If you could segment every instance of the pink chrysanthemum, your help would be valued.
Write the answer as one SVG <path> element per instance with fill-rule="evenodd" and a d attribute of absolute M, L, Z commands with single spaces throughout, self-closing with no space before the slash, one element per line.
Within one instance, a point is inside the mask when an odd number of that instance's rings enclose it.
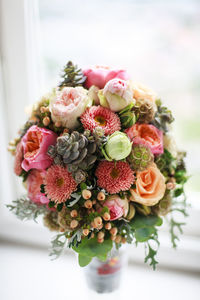
<path fill-rule="evenodd" d="M 61 203 L 66 201 L 66 200 L 70 198 L 71 193 L 76 190 L 77 186 L 77 185 L 71 174 L 67 170 L 67 169 L 57 165 L 53 165 L 47 170 L 46 175 L 44 182 L 45 186 L 45 191 L 47 195 L 48 198 L 57 203 Z"/>
<path fill-rule="evenodd" d="M 119 117 L 117 115 L 107 108 L 106 108 L 99 106 L 93 106 L 89 108 L 81 115 L 81 124 L 82 122 L 84 128 L 93 131 L 95 127 L 101 127 L 104 131 L 104 135 L 109 135 L 121 129 L 121 125 Z"/>
<path fill-rule="evenodd" d="M 15 174 L 19 176 L 21 173 L 23 169 L 22 170 L 21 164 L 23 160 L 23 149 L 21 141 L 20 144 L 19 142 L 16 148 L 16 151 L 14 163 L 14 170 Z"/>
<path fill-rule="evenodd" d="M 95 175 L 96 175 L 98 180 L 97 181 L 98 186 L 105 189 L 105 190 L 111 194 L 114 194 L 123 191 L 129 190 L 131 186 L 134 182 L 134 175 L 128 163 L 124 162 L 120 162 L 114 163 L 116 162 L 101 161 L 97 168 Z"/>

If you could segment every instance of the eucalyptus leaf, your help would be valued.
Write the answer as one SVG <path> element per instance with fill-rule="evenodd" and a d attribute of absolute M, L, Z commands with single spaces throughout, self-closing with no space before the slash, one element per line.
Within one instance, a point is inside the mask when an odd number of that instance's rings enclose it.
<path fill-rule="evenodd" d="M 139 228 L 144 228 L 156 226 L 161 226 L 163 221 L 162 222 L 162 218 L 159 217 L 154 215 L 149 216 L 145 216 L 137 215 L 132 219 L 130 223 L 129 223 L 132 229 L 135 230 Z"/>
<path fill-rule="evenodd" d="M 78 259 L 78 260 L 80 267 L 85 267 L 86 266 L 91 262 L 92 258 L 90 257 L 79 254 Z"/>
<path fill-rule="evenodd" d="M 148 227 L 144 228 L 140 228 L 136 229 L 135 233 L 135 237 L 137 242 L 144 242 L 148 240 L 149 240 L 153 233 L 154 235 L 155 231 L 155 228 L 153 227 Z"/>
<path fill-rule="evenodd" d="M 98 243 L 96 238 L 89 239 L 85 238 L 80 241 L 82 242 L 77 245 L 72 247 L 74 251 L 75 251 L 81 255 L 91 257 L 100 257 L 107 256 L 108 252 L 110 252 L 112 248 L 112 244 L 113 244 L 111 240 L 104 240 L 104 242 L 102 243 Z"/>

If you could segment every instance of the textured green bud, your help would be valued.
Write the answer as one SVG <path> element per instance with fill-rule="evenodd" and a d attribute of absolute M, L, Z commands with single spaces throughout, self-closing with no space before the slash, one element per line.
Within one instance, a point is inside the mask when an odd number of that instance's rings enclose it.
<path fill-rule="evenodd" d="M 126 128 L 130 128 L 134 123 L 135 125 L 136 119 L 134 112 L 129 111 L 124 113 L 120 116 L 120 122 L 121 120 L 122 127 Z"/>
<path fill-rule="evenodd" d="M 135 209 L 135 208 L 133 204 L 129 204 L 129 211 L 126 217 L 127 220 L 130 220 L 134 218 L 136 210 Z"/>
<path fill-rule="evenodd" d="M 109 137 L 105 147 L 105 149 L 103 152 L 107 160 L 111 161 L 112 160 L 121 160 L 126 158 L 130 153 L 132 148 L 132 144 L 126 134 L 118 131 L 117 131 L 114 133 Z"/>
<path fill-rule="evenodd" d="M 145 216 L 147 216 L 151 214 L 151 208 L 149 206 L 143 205 L 138 205 L 137 203 L 136 208 L 138 212 L 139 213 Z"/>
<path fill-rule="evenodd" d="M 150 149 L 143 145 L 139 144 L 137 145 L 133 145 L 131 152 L 128 158 L 128 161 L 133 169 L 136 171 L 142 171 L 149 167 L 149 166 L 153 161 L 153 155 Z"/>

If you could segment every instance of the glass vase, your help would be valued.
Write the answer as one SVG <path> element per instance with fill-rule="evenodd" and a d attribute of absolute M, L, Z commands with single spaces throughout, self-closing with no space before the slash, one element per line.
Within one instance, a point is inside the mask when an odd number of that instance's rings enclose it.
<path fill-rule="evenodd" d="M 89 288 L 98 293 L 109 293 L 113 292 L 119 288 L 120 286 L 122 275 L 125 268 L 127 264 L 127 258 L 126 254 L 125 247 L 122 247 L 119 249 L 114 248 L 108 256 L 107 261 L 103 262 L 96 258 L 93 258 L 93 259 L 90 264 L 86 267 L 85 268 L 85 274 L 87 283 Z"/>

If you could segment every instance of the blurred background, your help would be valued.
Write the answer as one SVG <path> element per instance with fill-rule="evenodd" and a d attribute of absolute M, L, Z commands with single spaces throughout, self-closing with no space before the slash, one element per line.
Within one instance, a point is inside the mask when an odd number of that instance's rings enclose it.
<path fill-rule="evenodd" d="M 160 232 L 161 242 L 158 271 L 154 272 L 147 266 L 143 264 L 143 248 L 131 248 L 127 282 L 122 294 L 129 296 L 132 279 L 136 284 L 134 294 L 142 299 L 149 298 L 158 299 L 166 286 L 171 285 L 171 290 L 161 298 L 184 299 L 190 295 L 194 299 L 199 299 L 200 257 L 200 161 L 199 155 L 200 139 L 200 2 L 196 0 L 83 0 L 0 0 L 0 99 L 1 103 L 0 118 L 0 166 L 1 170 L 0 193 L 0 277 L 2 285 L 0 289 L 0 299 L 5 300 L 14 299 L 55 298 L 66 299 L 76 288 L 75 299 L 80 297 L 79 292 L 85 298 L 89 297 L 82 277 L 80 277 L 80 288 L 76 289 L 77 279 L 80 274 L 74 258 L 69 252 L 60 261 L 50 262 L 47 249 L 52 235 L 40 224 L 29 222 L 21 223 L 7 211 L 5 205 L 24 192 L 19 180 L 12 174 L 12 159 L 6 152 L 7 142 L 16 135 L 17 130 L 27 118 L 23 107 L 30 105 L 59 82 L 59 75 L 64 65 L 69 59 L 83 67 L 99 64 L 127 69 L 134 81 L 141 82 L 155 90 L 166 105 L 172 110 L 176 120 L 173 126 L 174 134 L 179 148 L 187 151 L 187 168 L 191 176 L 186 186 L 186 191 L 191 208 L 189 210 L 190 214 L 177 252 L 171 249 L 166 227 Z M 49 292 L 45 289 L 49 281 L 52 285 L 52 277 L 55 283 Z M 12 281 L 12 291 L 7 283 Z M 65 293 L 61 284 L 66 284 Z M 141 296 L 141 289 L 147 287 Z M 33 289 L 33 283 L 38 289 Z M 156 280 L 156 292 L 154 286 Z M 173 285 L 171 280 L 173 275 Z"/>

